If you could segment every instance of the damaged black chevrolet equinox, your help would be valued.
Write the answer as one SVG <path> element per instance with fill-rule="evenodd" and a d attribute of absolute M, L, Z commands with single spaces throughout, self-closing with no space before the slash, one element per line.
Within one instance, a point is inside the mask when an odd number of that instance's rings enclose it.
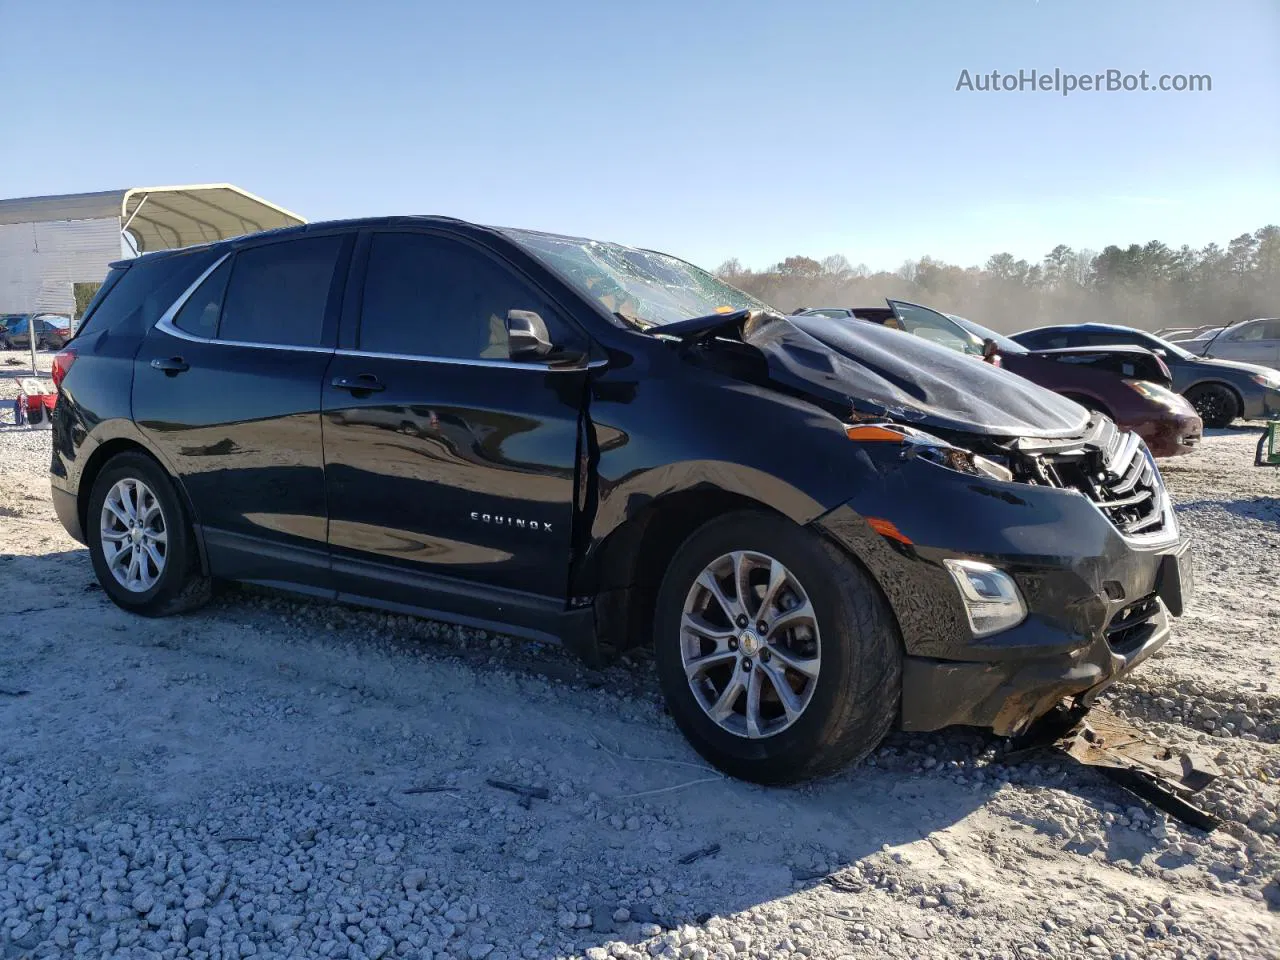
<path fill-rule="evenodd" d="M 1188 554 L 1158 469 L 1137 435 L 1005 371 L 892 328 L 784 315 L 675 257 L 625 246 L 430 216 L 316 224 L 142 257 L 113 266 L 77 335 L 57 358 L 51 485 L 61 523 L 88 546 L 98 579 L 114 603 L 143 616 L 187 611 L 207 598 L 213 578 L 249 582 L 520 635 L 558 638 L 591 662 L 649 643 L 672 715 L 697 750 L 733 776 L 778 783 L 830 771 L 869 752 L 894 725 L 915 731 L 966 723 L 1013 735 L 1064 701 L 1082 706 L 1164 643 L 1190 589 Z"/>

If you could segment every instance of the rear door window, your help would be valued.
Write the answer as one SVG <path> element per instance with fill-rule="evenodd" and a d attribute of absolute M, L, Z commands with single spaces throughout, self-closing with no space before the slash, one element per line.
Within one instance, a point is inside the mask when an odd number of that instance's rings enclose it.
<path fill-rule="evenodd" d="M 231 270 L 232 262 L 230 258 L 221 264 L 206 278 L 187 300 L 173 318 L 173 325 L 183 331 L 207 339 L 216 337 L 221 309 Z"/>
<path fill-rule="evenodd" d="M 318 346 L 322 344 L 325 316 L 336 267 L 345 237 L 340 235 L 296 239 L 243 250 L 236 255 L 227 284 L 216 336 L 223 340 L 287 346 Z"/>

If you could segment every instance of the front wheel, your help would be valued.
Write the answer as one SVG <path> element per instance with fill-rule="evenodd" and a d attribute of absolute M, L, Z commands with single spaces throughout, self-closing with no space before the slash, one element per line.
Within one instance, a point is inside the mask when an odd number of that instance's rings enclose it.
<path fill-rule="evenodd" d="M 1228 427 L 1239 414 L 1239 404 L 1235 395 L 1230 388 L 1220 384 L 1206 384 L 1192 388 L 1186 394 L 1186 399 L 1201 418 L 1205 427 L 1218 428 Z"/>
<path fill-rule="evenodd" d="M 171 479 L 152 459 L 139 453 L 125 453 L 112 458 L 94 481 L 85 524 L 91 559 L 99 582 L 112 601 L 125 610 L 147 616 L 162 616 L 191 610 L 208 600 L 211 582 L 201 573 L 192 530 Z"/>
<path fill-rule="evenodd" d="M 677 551 L 661 584 L 655 614 L 655 657 L 664 694 L 677 725 L 699 753 L 731 776 L 766 784 L 784 783 L 832 772 L 866 755 L 881 741 L 897 719 L 901 684 L 901 647 L 893 617 L 877 586 L 857 563 L 817 535 L 773 514 L 742 510 L 711 521 L 695 532 Z"/>

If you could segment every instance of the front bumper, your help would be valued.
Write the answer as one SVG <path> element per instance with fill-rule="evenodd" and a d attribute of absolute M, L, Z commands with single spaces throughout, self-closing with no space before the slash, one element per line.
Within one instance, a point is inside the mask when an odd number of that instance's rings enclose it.
<path fill-rule="evenodd" d="M 1256 420 L 1276 419 L 1280 418 L 1280 390 L 1259 386 L 1251 391 L 1242 391 L 1242 402 L 1241 419 Z"/>
<path fill-rule="evenodd" d="M 1189 544 L 1179 536 L 1171 508 L 1162 531 L 1153 537 L 1127 538 L 1083 495 L 1057 488 L 993 481 L 961 474 L 918 459 L 875 463 L 858 496 L 815 521 L 818 529 L 863 561 L 880 585 L 899 623 L 905 655 L 901 723 L 906 730 L 932 730 L 957 723 L 991 728 L 1003 736 L 1019 733 L 1065 697 L 1089 701 L 1160 648 L 1168 640 L 1170 615 L 1180 615 L 1191 589 Z M 972 636 L 958 592 L 941 562 L 946 558 L 972 559 L 995 565 L 1015 578 L 1029 614 L 1020 625 L 979 640 Z M 870 519 L 889 521 L 877 527 L 898 534 L 890 537 L 871 529 Z"/>
<path fill-rule="evenodd" d="M 1155 458 L 1161 458 L 1190 453 L 1201 444 L 1203 432 L 1203 421 L 1188 405 L 1188 412 L 1179 414 L 1169 414 L 1159 418 L 1155 417 L 1138 422 L 1120 424 L 1125 429 L 1130 429 L 1139 434 Z"/>

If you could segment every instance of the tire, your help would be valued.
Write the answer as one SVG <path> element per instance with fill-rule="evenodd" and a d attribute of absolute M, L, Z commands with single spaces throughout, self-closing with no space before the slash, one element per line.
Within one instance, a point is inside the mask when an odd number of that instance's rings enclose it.
<path fill-rule="evenodd" d="M 1239 402 L 1232 389 L 1220 384 L 1205 384 L 1191 388 L 1186 392 L 1185 397 L 1201 418 L 1206 427 L 1217 428 L 1228 427 L 1240 413 Z"/>
<path fill-rule="evenodd" d="M 190 522 L 172 481 L 154 460 L 140 453 L 123 453 L 112 458 L 98 475 L 91 491 L 85 526 L 91 560 L 99 582 L 111 600 L 124 610 L 145 616 L 160 617 L 189 611 L 207 602 L 211 594 L 210 580 L 201 573 L 198 554 Z M 105 535 L 103 515 L 108 499 L 121 483 L 132 486 L 134 503 L 141 499 L 145 509 L 155 504 L 159 519 L 152 514 L 139 526 L 157 538 L 152 544 L 164 563 L 149 583 L 158 566 L 140 553 L 139 573 L 130 586 L 122 582 L 113 571 L 106 551 L 113 548 L 127 555 L 133 550 L 130 534 L 118 540 Z M 129 529 L 119 510 L 129 510 L 115 499 L 116 511 L 109 525 L 116 538 Z M 123 561 L 119 566 L 127 577 L 134 568 Z M 164 535 L 162 544 L 157 537 L 162 530 Z"/>
<path fill-rule="evenodd" d="M 763 784 L 782 784 L 830 773 L 860 759 L 876 747 L 898 720 L 903 656 L 896 623 L 879 589 L 859 564 L 817 535 L 773 514 L 751 510 L 722 515 L 695 531 L 675 553 L 659 589 L 654 620 L 655 661 L 667 705 L 678 726 L 701 756 L 731 776 Z M 729 585 L 737 581 L 726 574 L 737 561 L 737 555 L 745 555 L 751 612 L 758 618 L 770 615 L 759 610 L 763 585 L 779 563 L 787 575 L 769 608 L 779 620 L 788 604 L 799 610 L 806 609 L 800 598 L 807 596 L 813 623 L 783 628 L 768 641 L 756 630 L 728 630 L 729 618 L 705 583 L 710 579 Z M 748 720 L 751 703 L 747 688 L 732 697 L 729 714 L 716 721 L 710 711 L 739 677 L 749 682 L 756 673 L 758 718 L 753 731 Z M 698 693 L 686 674 L 686 658 L 696 665 L 706 653 L 724 661 L 697 677 Z M 802 707 L 795 716 L 783 713 L 783 699 L 769 678 L 778 676 L 791 690 L 792 704 Z M 786 666 L 787 659 L 817 673 L 813 679 Z M 721 594 L 730 605 L 736 603 L 737 591 L 721 587 Z M 701 638 L 699 631 L 714 626 L 721 639 Z M 693 622 L 685 619 L 687 605 L 696 610 Z M 810 654 L 815 640 L 818 654 L 817 669 Z M 752 660 L 749 671 L 739 666 L 744 658 Z M 698 630 L 686 630 L 686 622 L 698 623 Z"/>

